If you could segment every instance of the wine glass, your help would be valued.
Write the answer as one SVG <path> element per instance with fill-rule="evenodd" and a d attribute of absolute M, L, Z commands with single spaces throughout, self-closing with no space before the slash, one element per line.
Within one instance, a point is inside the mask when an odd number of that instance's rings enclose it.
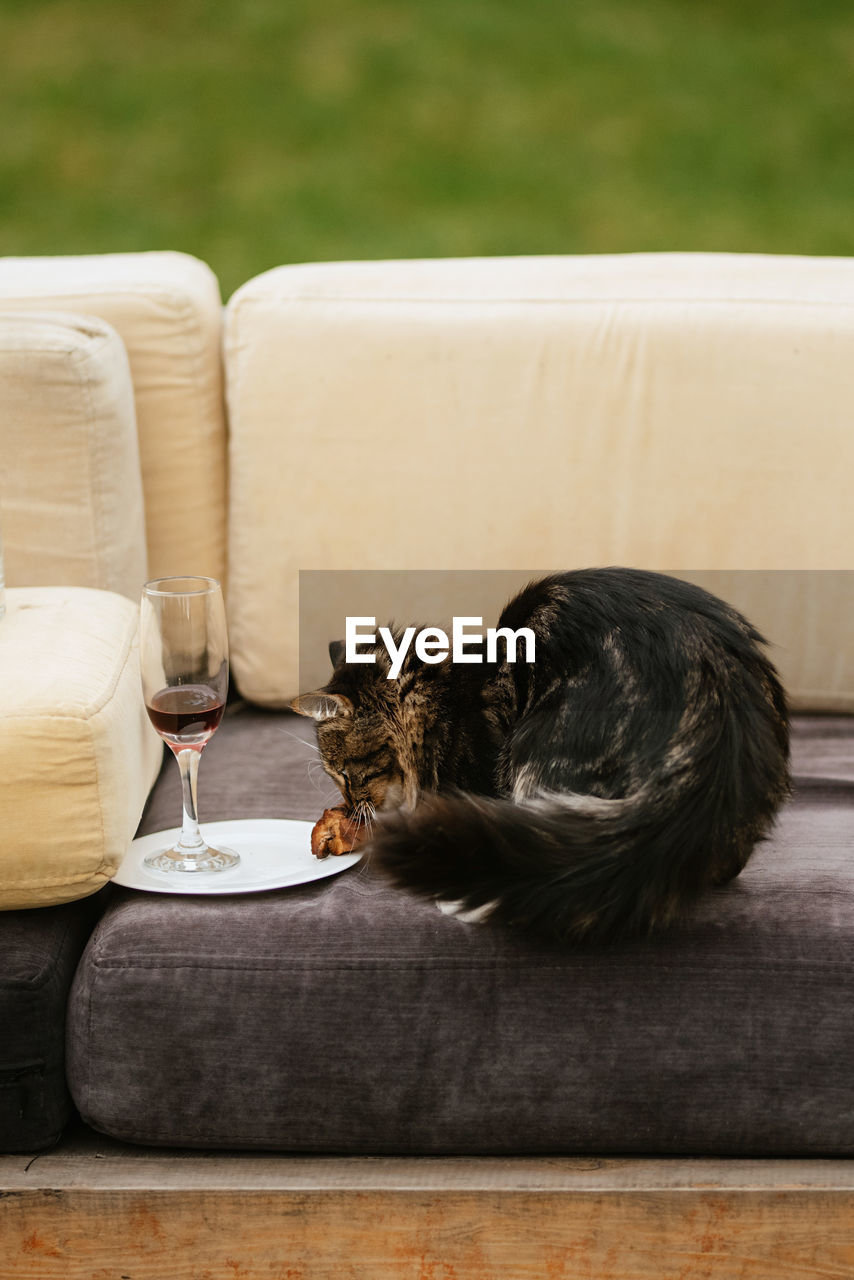
<path fill-rule="evenodd" d="M 193 874 L 222 871 L 239 865 L 240 856 L 231 849 L 210 847 L 202 838 L 197 819 L 197 777 L 201 752 L 217 728 L 224 712 L 228 685 L 228 643 L 221 585 L 215 579 L 195 576 L 159 578 L 144 584 L 140 609 L 140 667 L 145 708 L 154 727 L 175 754 L 180 769 L 183 797 L 183 821 L 180 839 L 173 847 L 161 850 L 144 858 L 144 867 L 160 872 Z"/>

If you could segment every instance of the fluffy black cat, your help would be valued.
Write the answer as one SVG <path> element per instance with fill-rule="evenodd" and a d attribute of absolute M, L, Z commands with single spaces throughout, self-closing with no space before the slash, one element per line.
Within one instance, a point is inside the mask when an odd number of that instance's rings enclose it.
<path fill-rule="evenodd" d="M 537 660 L 508 662 L 506 651 L 484 665 L 426 664 L 409 651 L 398 677 L 390 680 L 386 648 L 377 646 L 374 664 L 346 664 L 339 645 L 329 646 L 337 665 L 327 687 L 294 700 L 293 708 L 318 720 L 318 746 L 326 770 L 340 788 L 346 804 L 326 814 L 315 830 L 315 853 L 341 852 L 369 830 L 371 861 L 401 886 L 504 923 L 571 944 L 647 934 L 670 925 L 705 888 L 737 876 L 789 792 L 787 707 L 784 692 L 758 632 L 738 612 L 703 589 L 666 575 L 612 568 L 559 573 L 528 585 L 505 607 L 498 627 L 534 631 Z"/>

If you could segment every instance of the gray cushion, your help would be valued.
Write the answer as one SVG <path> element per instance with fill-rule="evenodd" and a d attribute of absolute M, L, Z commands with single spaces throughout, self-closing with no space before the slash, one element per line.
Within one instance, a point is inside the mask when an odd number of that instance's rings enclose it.
<path fill-rule="evenodd" d="M 854 1148 L 854 718 L 809 716 L 794 727 L 796 797 L 738 881 L 706 895 L 685 927 L 663 939 L 572 955 L 489 927 L 465 924 L 382 884 L 361 866 L 311 886 L 242 897 L 168 897 L 121 891 L 99 923 L 78 971 L 69 1013 L 69 1068 L 72 1093 L 85 1119 L 108 1134 L 142 1143 L 325 1152 L 850 1154 Z M 201 818 L 245 816 L 315 817 L 332 792 L 309 779 L 308 724 L 294 716 L 240 708 L 231 711 L 201 761 Z M 145 831 L 175 824 L 180 805 L 176 767 L 171 759 L 144 817 Z"/>
<path fill-rule="evenodd" d="M 96 917 L 106 902 L 106 890 L 95 896 L 59 906 L 27 910 L 0 912 L 0 1152 L 33 1152 L 57 1142 L 72 1110 L 65 1077 L 65 1018 L 67 998 L 76 967 Z"/>

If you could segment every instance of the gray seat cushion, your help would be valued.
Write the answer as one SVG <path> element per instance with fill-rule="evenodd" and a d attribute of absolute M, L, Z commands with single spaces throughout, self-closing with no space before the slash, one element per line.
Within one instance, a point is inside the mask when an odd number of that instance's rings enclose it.
<path fill-rule="evenodd" d="M 591 1153 L 850 1154 L 854 1142 L 854 718 L 799 718 L 795 730 L 796 797 L 738 881 L 708 894 L 686 925 L 666 938 L 573 955 L 488 927 L 463 923 L 380 883 L 361 865 L 329 881 L 284 891 L 212 899 L 119 892 L 98 926 L 78 970 L 69 1012 L 69 1072 L 73 1096 L 86 1121 L 115 1137 L 151 1144 L 358 1153 Z M 331 792 L 309 780 L 308 723 L 290 715 L 236 707 L 212 742 L 201 766 L 200 811 L 209 820 L 238 816 L 316 817 Z M 170 760 L 145 815 L 144 831 L 175 825 L 180 806 L 176 765 Z"/>
<path fill-rule="evenodd" d="M 37 1151 L 57 1142 L 72 1110 L 65 1074 L 65 1026 L 66 1004 L 75 969 L 97 915 L 107 899 L 104 891 L 92 897 L 60 906 L 0 913 L 0 1152 L 11 1153 Z"/>

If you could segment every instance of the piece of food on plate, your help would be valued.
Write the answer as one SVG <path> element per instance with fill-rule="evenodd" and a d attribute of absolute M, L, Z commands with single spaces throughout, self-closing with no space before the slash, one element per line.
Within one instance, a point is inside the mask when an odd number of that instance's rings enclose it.
<path fill-rule="evenodd" d="M 314 856 L 319 859 L 353 852 L 366 841 L 368 832 L 365 823 L 359 824 L 350 817 L 347 807 L 343 806 L 326 809 L 313 828 L 311 835 L 311 849 Z"/>

